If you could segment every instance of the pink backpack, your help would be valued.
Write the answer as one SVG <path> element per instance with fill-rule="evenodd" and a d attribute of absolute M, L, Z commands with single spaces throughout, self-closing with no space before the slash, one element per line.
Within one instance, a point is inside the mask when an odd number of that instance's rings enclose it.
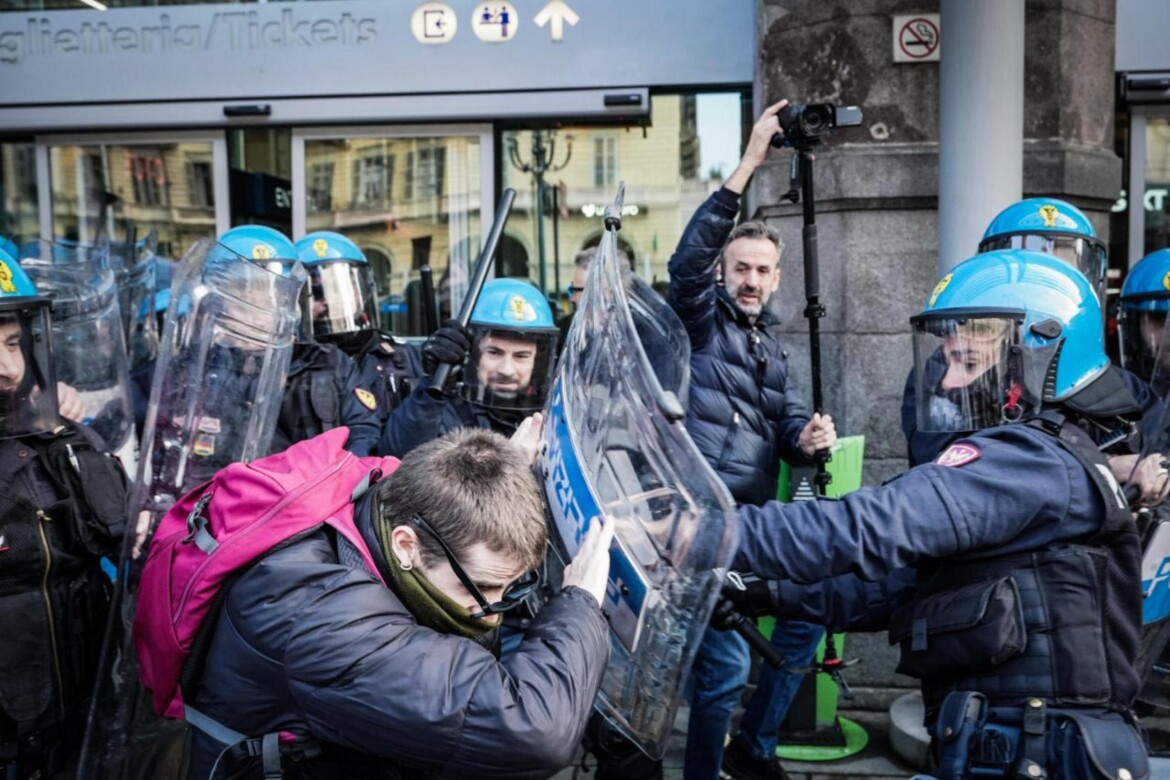
<path fill-rule="evenodd" d="M 143 684 L 151 693 L 156 714 L 185 719 L 200 727 L 184 704 L 182 689 L 184 671 L 192 659 L 192 651 L 205 623 L 207 632 L 213 631 L 224 591 L 235 576 L 284 541 L 327 524 L 354 545 L 371 572 L 376 572 L 370 552 L 354 524 L 354 504 L 372 484 L 398 467 L 397 458 L 358 457 L 344 450 L 349 430 L 341 426 L 279 453 L 248 463 L 233 463 L 215 474 L 212 480 L 182 497 L 163 518 L 151 543 L 140 583 L 133 633 Z"/>

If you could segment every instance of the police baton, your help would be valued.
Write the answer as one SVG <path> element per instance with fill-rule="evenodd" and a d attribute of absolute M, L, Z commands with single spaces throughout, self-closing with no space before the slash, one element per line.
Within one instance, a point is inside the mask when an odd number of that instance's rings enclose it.
<path fill-rule="evenodd" d="M 429 335 L 435 332 L 439 326 L 437 306 L 433 281 L 433 272 L 429 264 L 423 264 L 420 269 L 420 280 L 422 299 L 422 308 L 424 332 Z"/>
<path fill-rule="evenodd" d="M 472 313 L 492 266 L 495 252 L 516 196 L 516 191 L 511 188 L 505 188 L 496 209 L 494 221 L 487 239 L 476 263 L 468 291 L 464 298 L 456 320 L 464 330 L 469 324 Z M 442 396 L 453 367 L 446 363 L 440 363 L 436 368 L 427 388 L 428 393 L 436 397 Z"/>

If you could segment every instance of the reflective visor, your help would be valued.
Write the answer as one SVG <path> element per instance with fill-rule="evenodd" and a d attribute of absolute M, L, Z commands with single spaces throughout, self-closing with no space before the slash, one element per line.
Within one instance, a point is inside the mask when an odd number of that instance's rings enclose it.
<path fill-rule="evenodd" d="M 377 304 L 372 274 L 367 264 L 345 261 L 307 265 L 312 301 L 312 324 L 314 337 L 373 329 L 376 323 Z"/>
<path fill-rule="evenodd" d="M 1126 307 L 1123 301 L 1122 315 L 1119 319 L 1120 354 L 1123 367 L 1137 376 L 1149 382 L 1159 396 L 1164 397 L 1170 383 L 1170 366 L 1164 365 L 1170 361 L 1170 351 L 1167 347 L 1167 311 L 1141 310 Z"/>
<path fill-rule="evenodd" d="M 1013 356 L 1019 356 L 1021 316 L 919 317 L 914 320 L 914 351 L 918 430 L 926 432 L 969 432 L 1019 419 L 1034 404 L 1019 378 L 1023 372 L 1013 362 Z"/>
<path fill-rule="evenodd" d="M 1002 249 L 1025 249 L 1053 256 L 1071 265 L 1087 277 L 1094 289 L 1099 302 L 1103 303 L 1106 288 L 1107 254 L 1104 245 L 1097 241 L 1077 236 L 1054 234 L 1019 234 L 993 237 L 981 243 L 979 249 L 980 253 Z"/>
<path fill-rule="evenodd" d="M 538 411 L 542 408 L 549 389 L 554 379 L 556 362 L 556 349 L 559 333 L 557 329 L 514 331 L 487 328 L 472 325 L 474 345 L 466 371 L 464 386 L 467 398 L 489 408 L 508 410 Z"/>

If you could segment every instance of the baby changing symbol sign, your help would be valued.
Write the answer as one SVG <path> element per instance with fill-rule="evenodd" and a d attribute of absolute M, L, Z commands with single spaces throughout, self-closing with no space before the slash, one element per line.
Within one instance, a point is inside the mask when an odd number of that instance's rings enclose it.
<path fill-rule="evenodd" d="M 472 20 L 472 28 L 476 36 L 482 41 L 492 43 L 503 43 L 514 37 L 518 24 L 519 18 L 514 7 L 510 3 L 502 2 L 485 2 L 476 6 Z"/>

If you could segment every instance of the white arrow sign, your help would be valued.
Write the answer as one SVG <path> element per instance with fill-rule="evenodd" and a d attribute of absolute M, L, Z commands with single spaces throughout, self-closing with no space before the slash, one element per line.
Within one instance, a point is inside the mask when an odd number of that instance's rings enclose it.
<path fill-rule="evenodd" d="M 578 15 L 562 0 L 552 0 L 538 13 L 534 20 L 538 27 L 543 27 L 551 21 L 551 40 L 560 42 L 563 38 L 564 23 L 568 22 L 573 27 L 580 21 Z"/>

